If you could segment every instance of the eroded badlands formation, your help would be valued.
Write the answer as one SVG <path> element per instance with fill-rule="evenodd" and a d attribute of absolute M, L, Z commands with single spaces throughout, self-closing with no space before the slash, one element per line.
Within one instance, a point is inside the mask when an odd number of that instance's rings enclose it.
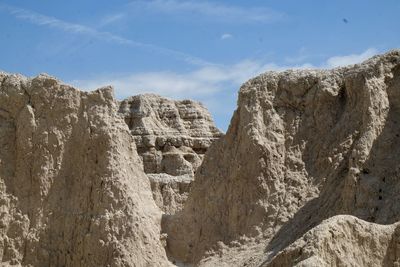
<path fill-rule="evenodd" d="M 3 265 L 42 266 L 174 266 L 278 266 L 400 266 L 400 99 L 400 50 L 395 50 L 357 65 L 330 70 L 302 70 L 265 73 L 245 83 L 240 89 L 237 109 L 226 134 L 222 136 L 204 107 L 193 101 L 173 101 L 153 95 L 136 96 L 119 102 L 114 98 L 111 87 L 90 92 L 82 92 L 45 75 L 30 79 L 17 75 L 0 74 L 0 228 L 0 259 Z"/>
<path fill-rule="evenodd" d="M 211 143 L 223 134 L 216 128 L 208 111 L 201 103 L 188 100 L 176 101 L 149 94 L 130 97 L 121 102 L 119 111 L 123 116 L 134 138 L 138 152 L 142 159 L 145 172 L 150 180 L 154 198 L 157 204 L 164 212 L 172 214 L 181 209 L 186 199 L 195 174 L 203 159 L 204 155 Z"/>
<path fill-rule="evenodd" d="M 147 266 L 166 266 L 167 260 L 160 238 L 160 228 L 161 212 L 157 207 L 153 200 L 148 179 L 144 173 L 133 139 L 122 117 L 118 115 L 118 106 L 112 94 L 112 88 L 104 88 L 90 93 L 82 92 L 63 84 L 51 77 L 42 75 L 31 80 L 17 75 L 0 74 L 0 210 L 0 257 L 3 265 L 43 266 Z"/>
<path fill-rule="evenodd" d="M 265 73 L 245 83 L 240 89 L 237 107 L 226 135 L 212 145 L 196 175 L 194 183 L 183 211 L 175 216 L 165 217 L 163 226 L 168 235 L 168 252 L 172 258 L 187 262 L 210 266 L 219 266 L 224 263 L 228 266 L 279 266 L 283 261 L 284 265 L 329 266 L 345 262 L 358 250 L 365 259 L 358 265 L 391 265 L 400 255 L 388 251 L 397 251 L 397 242 L 386 242 L 390 235 L 390 226 L 384 231 L 384 225 L 395 223 L 400 220 L 399 190 L 400 164 L 400 51 L 396 50 L 358 65 L 332 70 L 303 70 Z M 348 226 L 341 221 L 358 222 L 366 227 Z M 341 214 L 353 215 L 360 219 L 345 218 L 332 217 Z M 327 239 L 325 229 L 333 228 L 333 238 Z M 336 251 L 347 244 L 354 244 L 346 252 Z M 320 244 L 334 239 L 342 245 Z M 308 240 L 308 236 L 315 236 L 315 242 Z"/>

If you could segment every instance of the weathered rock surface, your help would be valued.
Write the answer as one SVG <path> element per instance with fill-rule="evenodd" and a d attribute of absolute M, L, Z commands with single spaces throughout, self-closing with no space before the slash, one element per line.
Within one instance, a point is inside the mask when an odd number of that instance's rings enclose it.
<path fill-rule="evenodd" d="M 182 209 L 186 201 L 193 181 L 193 177 L 189 175 L 172 176 L 167 174 L 146 174 L 149 178 L 151 184 L 151 188 L 153 193 L 153 197 L 157 205 L 164 213 L 169 214 L 173 214 L 178 211 Z"/>
<path fill-rule="evenodd" d="M 398 266 L 400 262 L 399 254 L 400 250 L 399 241 L 400 243 L 399 235 L 400 231 L 399 224 L 382 225 L 373 223 L 369 223 L 352 216 L 346 215 L 338 215 L 328 219 L 306 233 L 295 242 L 276 255 L 269 264 L 265 265 L 269 267 L 282 266 L 387 266 Z"/>
<path fill-rule="evenodd" d="M 148 174 L 152 186 L 154 198 L 157 204 L 163 211 L 171 214 L 180 210 L 187 197 L 193 177 L 201 163 L 205 153 L 213 141 L 219 138 L 222 134 L 216 127 L 208 111 L 201 103 L 189 100 L 175 101 L 152 94 L 145 94 L 131 97 L 121 101 L 119 111 L 123 116 L 134 138 L 138 152 L 143 161 L 144 171 Z"/>
<path fill-rule="evenodd" d="M 357 65 L 331 70 L 302 70 L 265 73 L 244 84 L 240 90 L 238 104 L 227 134 L 222 138 L 205 109 L 194 102 L 168 100 L 152 95 L 136 96 L 118 103 L 113 97 L 110 87 L 88 93 L 81 92 L 44 74 L 31 80 L 17 75 L 0 74 L 0 254 L 1 265 L 46 266 L 169 266 L 164 245 L 171 261 L 186 266 L 400 266 L 400 260 L 400 193 L 400 51 L 396 50 Z M 164 209 L 161 234 L 161 211 L 156 204 Z"/>
<path fill-rule="evenodd" d="M 63 84 L 51 77 L 42 75 L 30 80 L 21 76 L 0 73 L 0 80 L 0 237 L 0 265 L 47 266 L 169 266 L 160 237 L 161 212 L 153 202 L 149 181 L 145 175 L 132 137 L 126 124 L 118 114 L 118 106 L 110 88 L 105 88 L 89 93 L 82 92 Z"/>
<path fill-rule="evenodd" d="M 400 51 L 393 51 L 384 55 L 375 57 L 361 64 L 332 70 L 300 70 L 280 72 L 268 72 L 253 79 L 243 85 L 239 94 L 238 106 L 226 135 L 211 146 L 196 176 L 188 199 L 183 211 L 174 216 L 166 216 L 163 225 L 168 235 L 168 250 L 172 258 L 206 266 L 252 266 L 267 265 L 295 265 L 298 242 L 281 254 L 276 255 L 324 220 L 338 214 L 349 214 L 360 218 L 340 218 L 332 223 L 339 233 L 346 233 L 338 244 L 320 246 L 312 241 L 308 243 L 311 247 L 315 246 L 316 256 L 307 263 L 308 255 L 299 258 L 306 266 L 312 266 L 313 259 L 320 260 L 327 265 L 339 263 L 343 258 L 335 260 L 339 244 L 355 246 L 354 262 L 359 262 L 362 253 L 367 257 L 373 257 L 374 241 L 378 246 L 376 259 L 366 259 L 356 264 L 361 265 L 368 262 L 392 266 L 399 256 L 395 252 L 389 257 L 390 262 L 383 261 L 389 252 L 384 252 L 392 228 L 379 227 L 369 223 L 391 224 L 400 220 L 399 190 L 400 164 Z M 311 232 L 317 242 L 331 242 L 325 238 L 328 227 L 322 225 Z M 362 236 L 368 232 L 368 245 L 363 246 Z M 362 228 L 352 227 L 353 223 L 362 224 Z"/>

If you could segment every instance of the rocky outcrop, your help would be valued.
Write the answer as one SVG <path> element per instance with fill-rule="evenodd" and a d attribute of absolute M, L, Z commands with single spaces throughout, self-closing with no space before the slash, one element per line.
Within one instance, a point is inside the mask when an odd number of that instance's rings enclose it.
<path fill-rule="evenodd" d="M 383 225 L 370 223 L 352 216 L 344 215 L 339 215 L 328 219 L 306 233 L 292 244 L 276 255 L 269 264 L 263 265 L 268 267 L 291 266 L 394 266 L 400 265 L 399 250 L 399 231 L 400 229 L 398 224 Z"/>
<path fill-rule="evenodd" d="M 215 126 L 207 109 L 200 103 L 189 100 L 175 101 L 152 94 L 132 96 L 121 102 L 119 111 L 124 118 L 134 138 L 138 152 L 143 161 L 144 170 L 148 175 L 152 186 L 154 198 L 157 204 L 163 211 L 171 214 L 181 209 L 187 197 L 193 177 L 201 163 L 205 153 L 213 141 L 219 138 L 222 134 Z"/>
<path fill-rule="evenodd" d="M 165 231 L 168 235 L 168 250 L 172 258 L 191 263 L 198 263 L 205 266 L 244 266 L 274 265 L 271 260 L 295 265 L 294 258 L 285 262 L 273 257 L 292 243 L 326 219 L 339 214 L 349 214 L 371 223 L 390 224 L 400 220 L 400 208 L 398 204 L 400 148 L 400 51 L 393 51 L 387 54 L 375 57 L 361 64 L 332 70 L 300 70 L 265 73 L 244 84 L 239 93 L 238 106 L 226 135 L 211 146 L 195 178 L 190 195 L 182 212 L 174 216 L 166 216 L 163 223 Z M 318 254 L 328 265 L 336 262 L 328 259 L 334 252 L 325 247 Z M 346 240 L 342 243 L 357 246 L 357 242 Z M 378 263 L 384 252 L 378 258 L 370 263 Z M 348 238 L 359 234 L 357 229 Z M 384 230 L 381 237 L 386 240 Z M 336 223 L 339 229 L 343 223 Z M 370 240 L 380 240 L 374 236 Z M 360 258 L 354 255 L 356 261 Z M 348 231 L 344 228 L 339 231 Z"/>
<path fill-rule="evenodd" d="M 400 144 L 400 51 L 396 50 L 357 65 L 330 70 L 301 70 L 265 73 L 245 83 L 240 90 L 238 104 L 227 133 L 221 137 L 204 107 L 192 101 L 173 101 L 152 95 L 133 97 L 118 103 L 109 87 L 90 92 L 82 92 L 45 75 L 30 79 L 15 75 L 0 74 L 0 248 L 1 265 L 46 266 L 168 266 L 175 262 L 179 266 L 325 266 L 340 265 L 367 266 L 398 266 L 400 262 L 399 236 Z"/>
<path fill-rule="evenodd" d="M 49 266 L 169 266 L 160 237 L 160 225 L 161 213 L 153 201 L 149 182 L 143 171 L 140 159 L 136 152 L 135 144 L 127 126 L 117 113 L 118 106 L 110 88 L 104 88 L 89 93 L 85 93 L 63 84 L 51 77 L 42 75 L 30 80 L 21 76 L 0 73 L 0 210 L 0 265 Z"/>

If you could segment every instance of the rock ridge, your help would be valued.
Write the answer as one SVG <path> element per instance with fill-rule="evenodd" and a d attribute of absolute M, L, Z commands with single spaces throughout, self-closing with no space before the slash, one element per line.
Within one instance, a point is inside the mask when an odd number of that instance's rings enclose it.
<path fill-rule="evenodd" d="M 145 175 L 132 137 L 125 123 L 117 113 L 118 107 L 111 88 L 103 88 L 89 93 L 79 91 L 45 74 L 29 80 L 22 76 L 0 73 L 0 142 L 2 146 L 0 154 L 0 260 L 2 265 L 43 266 L 169 266 L 160 236 L 161 213 L 153 201 L 149 181 Z"/>
<path fill-rule="evenodd" d="M 276 255 L 324 220 L 339 214 L 353 215 L 360 219 L 350 221 L 365 220 L 361 224 L 377 223 L 382 224 L 392 224 L 400 220 L 400 207 L 397 203 L 400 172 L 397 166 L 400 161 L 399 147 L 400 89 L 400 50 L 394 50 L 383 55 L 374 57 L 360 64 L 331 70 L 293 70 L 281 72 L 268 72 L 246 82 L 240 89 L 237 109 L 226 134 L 211 146 L 196 176 L 188 199 L 182 211 L 174 216 L 164 216 L 163 229 L 168 235 L 168 251 L 171 257 L 181 261 L 206 266 L 261 266 L 279 266 L 283 259 L 278 260 Z M 318 255 L 327 266 L 341 261 L 330 261 L 330 251 L 325 247 L 320 250 Z M 296 254 L 289 255 L 286 262 L 295 265 Z M 338 217 L 337 227 L 342 227 Z M 357 238 L 348 234 L 345 238 Z M 377 263 L 370 258 L 370 262 Z"/>

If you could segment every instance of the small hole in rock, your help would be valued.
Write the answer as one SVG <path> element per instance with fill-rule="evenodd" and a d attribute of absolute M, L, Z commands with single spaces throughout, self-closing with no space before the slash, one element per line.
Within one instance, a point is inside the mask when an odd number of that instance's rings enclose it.
<path fill-rule="evenodd" d="M 363 174 L 369 174 L 370 172 L 371 171 L 367 168 L 365 168 L 362 170 Z"/>

